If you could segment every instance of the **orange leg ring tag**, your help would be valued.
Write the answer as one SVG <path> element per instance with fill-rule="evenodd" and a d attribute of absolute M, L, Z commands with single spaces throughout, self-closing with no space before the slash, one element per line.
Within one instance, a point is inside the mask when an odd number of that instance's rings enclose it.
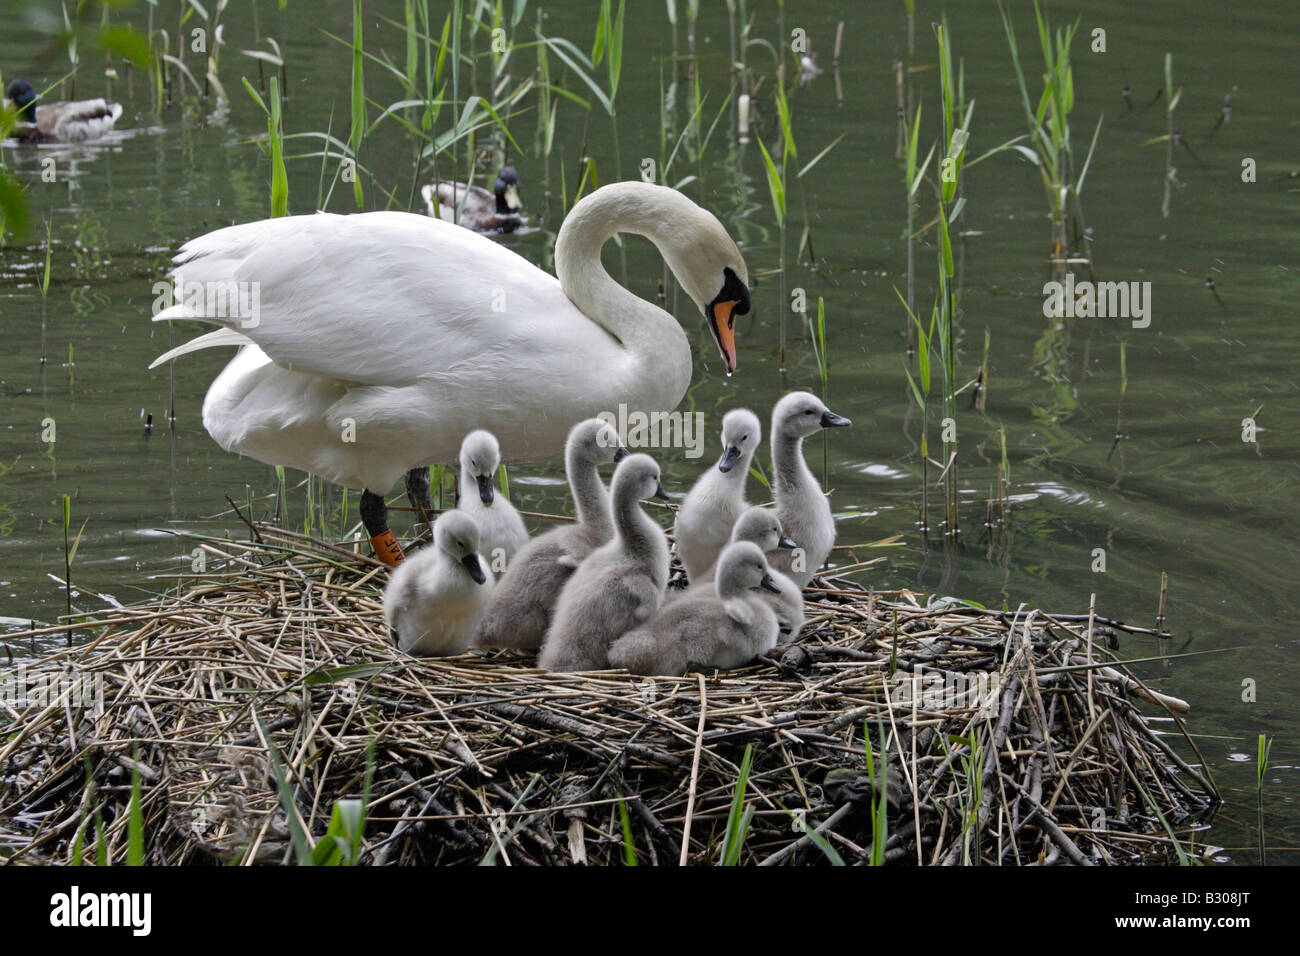
<path fill-rule="evenodd" d="M 386 530 L 380 534 L 371 537 L 370 541 L 376 555 L 384 564 L 393 567 L 403 561 L 405 556 L 402 548 L 391 530 Z"/>

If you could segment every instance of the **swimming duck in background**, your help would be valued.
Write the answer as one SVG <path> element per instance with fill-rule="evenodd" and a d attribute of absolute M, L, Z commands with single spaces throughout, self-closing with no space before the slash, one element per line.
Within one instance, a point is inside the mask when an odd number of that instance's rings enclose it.
<path fill-rule="evenodd" d="M 463 183 L 444 181 L 422 187 L 421 193 L 428 207 L 428 214 L 449 222 L 454 222 L 480 233 L 511 233 L 525 223 L 520 211 L 522 207 L 518 189 L 518 177 L 514 167 L 504 166 L 498 173 L 492 193 L 479 186 L 467 186 Z"/>
<path fill-rule="evenodd" d="M 98 138 L 112 130 L 117 119 L 122 115 L 123 107 L 116 103 L 108 103 L 102 99 L 59 102 L 37 105 L 37 94 L 29 82 L 17 79 L 9 83 L 5 92 L 6 101 L 12 104 L 18 116 L 12 135 L 23 141 L 37 143 L 74 143 Z"/>

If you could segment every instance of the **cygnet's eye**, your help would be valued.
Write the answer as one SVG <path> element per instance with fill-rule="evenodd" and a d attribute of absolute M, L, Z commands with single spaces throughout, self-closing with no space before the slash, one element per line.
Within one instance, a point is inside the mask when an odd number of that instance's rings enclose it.
<path fill-rule="evenodd" d="M 816 413 L 814 409 L 809 408 L 805 410 L 805 414 L 810 415 L 812 415 Z"/>
<path fill-rule="evenodd" d="M 750 439 L 749 438 L 748 434 L 744 434 L 746 435 L 741 436 L 740 441 L 742 442 L 746 442 Z"/>

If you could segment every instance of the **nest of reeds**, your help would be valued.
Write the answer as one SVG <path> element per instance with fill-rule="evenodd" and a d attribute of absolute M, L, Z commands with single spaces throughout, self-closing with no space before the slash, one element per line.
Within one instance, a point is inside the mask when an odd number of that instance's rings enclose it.
<path fill-rule="evenodd" d="M 1186 704 L 1150 690 L 1115 661 L 1120 634 L 1136 642 L 1155 632 L 1083 615 L 991 611 L 950 599 L 923 601 L 910 591 L 875 592 L 836 578 L 808 591 L 808 624 L 798 641 L 739 671 L 644 679 L 616 672 L 565 674 L 537 671 L 529 654 L 475 652 L 451 659 L 413 659 L 392 648 L 380 613 L 384 570 L 365 555 L 263 526 L 260 541 L 203 543 L 220 570 L 182 577 L 164 599 L 75 623 L 90 639 L 30 667 L 27 674 L 72 676 L 102 690 L 102 706 L 74 693 L 9 710 L 0 749 L 0 827 L 11 862 L 123 861 L 131 853 L 157 864 L 294 862 L 325 843 L 335 859 L 365 863 L 658 863 L 1118 864 L 1183 853 L 1187 835 L 1218 797 L 1179 715 Z"/>

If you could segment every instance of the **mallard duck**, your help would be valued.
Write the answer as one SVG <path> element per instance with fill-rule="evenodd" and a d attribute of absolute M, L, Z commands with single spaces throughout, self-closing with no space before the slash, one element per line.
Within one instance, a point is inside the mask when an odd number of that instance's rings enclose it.
<path fill-rule="evenodd" d="M 36 104 L 37 94 L 29 82 L 17 78 L 8 84 L 5 95 L 7 102 L 12 104 L 17 114 L 17 124 L 12 132 L 15 137 L 28 142 L 43 143 L 74 143 L 97 138 L 111 131 L 123 111 L 122 105 L 99 99 Z"/>
<path fill-rule="evenodd" d="M 444 181 L 422 187 L 421 193 L 428 207 L 428 214 L 484 234 L 511 233 L 524 224 L 516 170 L 507 165 L 499 170 L 492 193 L 479 186 L 467 186 L 463 183 Z"/>
<path fill-rule="evenodd" d="M 537 461 L 559 456 L 571 425 L 621 405 L 647 412 L 675 410 L 692 380 L 691 343 L 675 317 L 617 284 L 601 265 L 600 248 L 618 231 L 644 235 L 657 245 L 684 290 L 702 311 L 728 372 L 736 368 L 735 323 L 750 308 L 746 263 L 718 219 L 674 189 L 630 180 L 606 185 L 576 203 L 560 228 L 555 247 L 556 279 L 497 242 L 430 217 L 396 212 L 285 217 L 227 227 L 184 244 L 172 275 L 189 289 L 222 291 L 220 302 L 229 303 L 229 290 L 248 289 L 248 309 L 208 308 L 202 294 L 162 304 L 155 321 L 195 319 L 223 326 L 159 356 L 151 367 L 209 346 L 244 346 L 209 388 L 203 407 L 203 425 L 221 447 L 263 462 L 300 469 L 363 492 L 359 511 L 378 553 L 387 563 L 399 563 L 404 553 L 389 528 L 384 494 L 405 474 L 409 491 L 429 465 L 455 463 L 464 434 L 478 427 L 492 431 L 513 461 Z"/>

